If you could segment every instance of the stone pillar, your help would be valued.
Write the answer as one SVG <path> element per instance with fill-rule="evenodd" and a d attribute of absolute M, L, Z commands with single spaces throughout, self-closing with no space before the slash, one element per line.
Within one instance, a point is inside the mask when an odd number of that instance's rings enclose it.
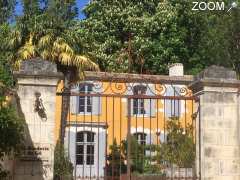
<path fill-rule="evenodd" d="M 239 91 L 240 81 L 238 80 L 235 72 L 225 68 L 216 66 L 211 66 L 195 77 L 195 81 L 190 86 L 196 96 L 199 96 L 199 108 L 200 124 L 197 124 L 197 148 L 199 148 L 197 154 L 197 165 L 198 169 L 201 173 L 201 180 L 240 180 L 240 135 L 239 137 L 240 130 L 239 107 Z"/>
<path fill-rule="evenodd" d="M 33 59 L 31 60 L 25 61 L 21 64 L 20 71 L 13 73 L 17 80 L 17 92 L 19 100 L 20 110 L 21 114 L 25 119 L 25 141 L 24 139 L 25 146 L 20 157 L 15 160 L 14 176 L 14 180 L 53 180 L 53 166 L 55 142 L 55 112 L 56 90 L 58 82 L 63 76 L 62 74 L 57 72 L 56 64 L 38 59 Z"/>

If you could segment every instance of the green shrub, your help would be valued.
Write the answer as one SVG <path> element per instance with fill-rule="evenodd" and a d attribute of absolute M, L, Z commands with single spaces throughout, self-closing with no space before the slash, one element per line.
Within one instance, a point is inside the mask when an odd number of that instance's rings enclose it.
<path fill-rule="evenodd" d="M 54 179 L 57 180 L 72 180 L 73 178 L 73 166 L 69 159 L 69 158 L 66 154 L 65 150 L 64 145 L 63 145 L 59 142 L 58 142 L 55 148 L 54 157 Z"/>

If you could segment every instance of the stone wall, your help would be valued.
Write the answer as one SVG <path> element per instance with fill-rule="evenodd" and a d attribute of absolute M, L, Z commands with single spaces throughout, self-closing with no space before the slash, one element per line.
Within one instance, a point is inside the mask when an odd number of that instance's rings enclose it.
<path fill-rule="evenodd" d="M 221 67 L 213 66 L 196 76 L 194 80 L 189 87 L 192 89 L 195 96 L 199 96 L 198 114 L 200 121 L 198 121 L 196 126 L 197 130 L 197 174 L 201 180 L 240 180 L 240 132 L 239 91 L 240 81 L 238 81 L 235 72 Z M 14 169 L 13 174 L 15 180 L 53 180 L 53 165 L 55 141 L 54 135 L 55 127 L 56 88 L 58 80 L 63 76 L 57 72 L 56 65 L 52 63 L 38 59 L 23 62 L 19 72 L 15 72 L 15 76 L 18 81 L 18 94 L 21 111 L 26 121 L 24 154 L 19 158 L 14 161 Z"/>
<path fill-rule="evenodd" d="M 17 86 L 18 84 L 17 93 L 19 98 L 20 110 L 25 119 L 25 148 L 22 149 L 22 154 L 15 162 L 13 175 L 15 180 L 53 180 L 53 166 L 55 142 L 55 113 L 56 87 L 58 82 L 62 75 L 57 72 L 56 64 L 38 59 L 33 59 L 35 60 L 24 61 L 21 66 L 20 71 L 14 73 L 17 80 Z"/>
<path fill-rule="evenodd" d="M 213 66 L 203 71 L 200 75 L 196 77 L 196 81 L 190 86 L 196 95 L 200 97 L 199 104 L 199 111 L 200 121 L 197 127 L 197 148 L 199 151 L 197 154 L 197 160 L 198 170 L 201 174 L 200 175 L 201 179 L 206 180 L 240 180 L 240 141 L 239 134 L 240 130 L 239 111 L 239 97 L 238 86 L 240 85 L 240 81 L 237 80 L 236 73 L 230 70 L 220 67 Z"/>

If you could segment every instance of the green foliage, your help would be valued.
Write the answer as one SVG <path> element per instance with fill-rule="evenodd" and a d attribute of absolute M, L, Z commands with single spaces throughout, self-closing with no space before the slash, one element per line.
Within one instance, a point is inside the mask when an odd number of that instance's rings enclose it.
<path fill-rule="evenodd" d="M 48 6 L 46 9 L 50 17 L 53 17 L 56 21 L 55 23 L 59 24 L 63 24 L 68 25 L 68 23 L 76 17 L 78 13 L 78 9 L 76 5 L 76 1 L 74 0 L 49 0 L 48 2 Z"/>
<path fill-rule="evenodd" d="M 120 145 L 117 144 L 116 139 L 114 139 L 114 141 L 112 145 L 110 147 L 110 152 L 107 158 L 108 163 L 106 169 L 107 167 L 107 174 L 108 176 L 112 176 L 117 177 L 115 176 L 120 176 L 120 174 L 122 174 L 126 173 L 127 168 L 125 164 L 124 163 L 125 158 L 122 153 Z"/>
<path fill-rule="evenodd" d="M 0 27 L 0 130 L 1 134 L 0 139 L 0 162 L 4 156 L 9 155 L 13 155 L 19 151 L 22 144 L 23 137 L 24 121 L 17 115 L 15 110 L 11 105 L 6 102 L 6 93 L 7 95 L 12 87 L 13 87 L 14 83 L 10 66 L 10 64 L 7 60 L 10 53 L 8 47 L 6 46 L 7 38 L 9 35 L 11 30 L 8 24 L 1 24 Z M 0 164 L 0 179 L 7 178 L 8 173 L 2 169 Z"/>
<path fill-rule="evenodd" d="M 5 86 L 10 87 L 14 86 L 13 85 L 13 80 L 11 70 L 11 64 L 7 61 L 8 59 L 9 53 L 10 55 L 9 50 L 7 46 L 7 38 L 9 35 L 11 30 L 9 26 L 10 25 L 5 24 L 1 24 L 3 25 L 0 25 L 0 82 L 2 82 Z"/>
<path fill-rule="evenodd" d="M 89 55 L 96 59 L 102 70 L 107 71 L 161 74 L 167 73 L 168 65 L 175 62 L 182 62 L 188 74 L 195 74 L 207 67 L 213 64 L 232 68 L 240 75 L 239 56 L 239 31 L 240 13 L 239 8 L 233 9 L 229 12 L 225 11 L 192 11 L 193 4 L 193 0 L 141 0 L 137 1 L 119 0 L 108 1 L 102 0 L 93 0 L 84 10 L 87 18 L 80 22 L 76 30 L 83 42 L 85 42 L 84 48 Z M 224 0 L 226 7 L 230 1 Z"/>
<path fill-rule="evenodd" d="M 12 150 L 18 149 L 18 148 L 21 143 L 22 138 L 23 134 L 23 125 L 22 120 L 19 119 L 16 113 L 12 107 L 9 107 L 1 106 L 0 113 L 0 130 L 1 134 L 0 139 L 0 157 L 7 153 L 8 154 L 12 152 Z"/>
<path fill-rule="evenodd" d="M 0 102 L 0 130 L 1 134 L 0 139 L 0 161 L 1 161 L 3 157 L 9 155 L 13 155 L 13 153 L 18 153 L 22 144 L 23 136 L 23 120 L 18 117 L 15 111 L 12 107 L 2 105 L 2 102 Z M 0 167 L 0 179 L 6 177 L 7 173 L 7 172 L 2 169 L 1 164 Z"/>
<path fill-rule="evenodd" d="M 131 151 L 130 155 L 131 159 L 131 171 L 139 173 L 143 173 L 145 164 L 146 157 L 145 156 L 145 152 L 144 145 L 139 144 L 136 138 L 137 137 L 131 136 L 130 139 L 130 143 Z M 125 140 L 123 141 L 122 142 L 122 150 L 125 157 L 127 159 L 128 144 L 126 140 Z"/>
<path fill-rule="evenodd" d="M 240 65 L 239 61 L 240 51 L 239 52 L 240 38 L 239 34 L 240 32 L 240 12 L 238 8 L 232 10 L 228 12 L 224 12 L 220 13 L 216 12 L 209 15 L 209 27 L 205 37 L 203 40 L 204 48 L 203 48 L 205 55 L 202 59 L 206 64 L 206 65 L 213 64 L 221 65 L 226 67 L 230 67 L 236 71 L 239 76 L 240 72 Z M 224 1 L 227 5 L 230 2 L 226 0 Z M 240 2 L 238 0 L 238 5 Z"/>
<path fill-rule="evenodd" d="M 71 163 L 69 158 L 66 154 L 64 146 L 59 142 L 58 142 L 55 148 L 54 157 L 54 179 L 57 180 L 71 180 L 73 179 L 72 174 L 73 176 L 73 167 L 72 163 Z"/>
<path fill-rule="evenodd" d="M 131 169 L 132 173 L 137 175 L 142 174 L 157 174 L 160 176 L 165 176 L 164 170 L 166 167 L 166 165 L 175 165 L 179 167 L 187 168 L 191 168 L 194 166 L 195 158 L 195 145 L 193 141 L 193 131 L 192 126 L 188 125 L 188 127 L 184 128 L 182 127 L 177 118 L 173 118 L 168 121 L 166 130 L 168 133 L 167 137 L 167 141 L 162 143 L 158 145 L 154 144 L 151 145 L 139 144 L 135 136 L 130 136 L 130 141 L 131 151 L 130 149 Z M 122 140 L 121 145 L 117 145 L 116 139 L 113 144 L 110 148 L 111 151 L 108 157 L 107 175 L 112 176 L 120 176 L 120 165 L 121 167 L 121 172 L 123 175 L 126 171 L 126 164 L 123 162 L 128 159 L 127 157 L 128 145 L 127 140 Z"/>
<path fill-rule="evenodd" d="M 109 71 L 155 73 L 153 74 L 167 73 L 168 64 L 176 62 L 182 62 L 186 67 L 188 71 L 198 71 L 203 68 L 203 64 L 200 60 L 201 56 L 199 49 L 201 39 L 205 31 L 204 23 L 206 22 L 205 17 L 194 11 L 191 11 L 192 1 L 186 0 L 168 0 L 164 1 L 160 0 L 141 0 L 137 1 L 121 0 L 108 1 L 102 0 L 94 0 L 84 9 L 87 19 L 80 22 L 78 32 L 85 42 L 89 43 L 86 48 L 90 55 L 94 57 L 98 62 L 103 70 Z"/>
<path fill-rule="evenodd" d="M 8 57 L 8 60 L 13 64 L 14 68 L 18 69 L 21 62 L 22 61 L 27 59 L 40 58 L 51 61 L 55 61 L 60 71 L 64 73 L 71 73 L 71 80 L 78 80 L 84 76 L 83 70 L 98 70 L 98 66 L 88 57 L 84 55 L 78 43 L 78 37 L 74 33 L 74 18 L 76 14 L 76 11 L 74 7 L 75 1 L 57 1 L 53 0 L 48 2 L 44 8 L 40 8 L 39 1 L 34 0 L 30 5 L 24 5 L 24 14 L 17 18 L 16 26 L 13 29 L 8 39 L 8 44 L 11 53 Z M 34 9 L 30 9 L 33 5 Z"/>
<path fill-rule="evenodd" d="M 167 133 L 168 131 L 167 137 L 167 141 L 161 144 L 158 148 L 157 158 L 159 162 L 166 162 L 170 164 L 176 165 L 180 167 L 188 168 L 192 168 L 194 164 L 195 160 L 195 145 L 193 141 L 193 131 L 191 126 L 190 125 L 185 129 L 181 126 L 180 122 L 176 119 L 172 119 L 168 121 L 167 126 Z"/>
<path fill-rule="evenodd" d="M 0 3 L 0 25 L 7 22 L 13 15 L 14 10 L 16 2 L 16 0 L 1 0 Z"/>

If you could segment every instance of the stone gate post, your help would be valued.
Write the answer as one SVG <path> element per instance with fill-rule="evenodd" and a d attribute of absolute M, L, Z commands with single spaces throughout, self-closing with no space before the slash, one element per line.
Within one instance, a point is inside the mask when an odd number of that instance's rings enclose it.
<path fill-rule="evenodd" d="M 21 114 L 25 119 L 25 146 L 22 150 L 22 155 L 15 160 L 14 173 L 13 171 L 14 180 L 53 180 L 53 167 L 55 140 L 54 134 L 55 126 L 55 113 L 56 89 L 58 81 L 64 76 L 62 74 L 57 72 L 56 64 L 39 59 L 32 59 L 21 63 L 20 71 L 13 73 L 17 80 L 17 91 L 20 107 Z"/>
<path fill-rule="evenodd" d="M 201 173 L 201 180 L 240 180 L 240 130 L 239 107 L 239 91 L 240 81 L 238 80 L 235 72 L 231 70 L 216 66 L 211 66 L 198 75 L 190 86 L 196 96 L 199 96 L 199 112 L 200 120 L 197 126 L 197 147 L 199 151 L 197 154 L 197 163 L 198 169 Z"/>

